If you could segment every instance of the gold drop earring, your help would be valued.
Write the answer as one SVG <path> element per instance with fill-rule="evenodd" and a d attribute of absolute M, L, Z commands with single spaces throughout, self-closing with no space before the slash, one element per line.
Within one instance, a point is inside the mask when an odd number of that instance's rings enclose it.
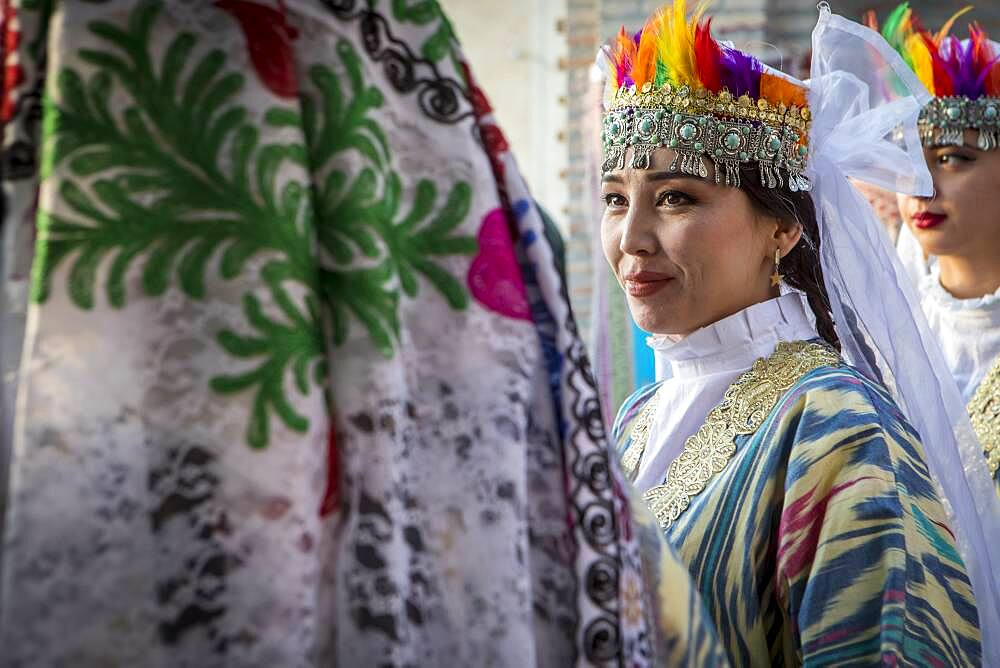
<path fill-rule="evenodd" d="M 775 252 L 774 269 L 774 273 L 770 276 L 771 286 L 776 288 L 784 278 L 785 276 L 779 272 L 779 268 L 781 256 L 780 248 L 777 248 Z"/>

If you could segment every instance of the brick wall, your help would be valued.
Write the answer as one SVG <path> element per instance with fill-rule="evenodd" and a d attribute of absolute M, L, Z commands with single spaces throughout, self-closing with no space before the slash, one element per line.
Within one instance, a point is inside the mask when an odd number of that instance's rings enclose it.
<path fill-rule="evenodd" d="M 567 206 L 560 212 L 565 221 L 567 257 L 567 270 L 570 298 L 584 341 L 591 328 L 593 285 L 593 242 L 598 223 L 594 216 L 596 196 L 588 169 L 592 162 L 597 135 L 599 93 L 592 79 L 592 72 L 601 37 L 601 0 L 568 0 L 569 9 L 565 25 L 569 48 L 564 65 L 568 75 L 566 99 L 568 123 L 565 133 L 568 166 L 565 175 L 569 194 Z"/>

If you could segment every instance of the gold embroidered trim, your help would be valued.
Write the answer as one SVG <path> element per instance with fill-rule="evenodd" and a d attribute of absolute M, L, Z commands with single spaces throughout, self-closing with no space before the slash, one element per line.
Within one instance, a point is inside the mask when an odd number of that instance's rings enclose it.
<path fill-rule="evenodd" d="M 975 431 L 986 456 L 991 476 L 995 477 L 1000 466 L 1000 358 L 996 359 L 992 367 L 978 387 L 967 408 Z"/>
<path fill-rule="evenodd" d="M 660 399 L 663 388 L 662 384 L 647 402 L 633 424 L 630 434 L 631 445 L 622 456 L 621 460 L 624 472 L 628 480 L 634 481 L 643 452 L 645 448 Z"/>
<path fill-rule="evenodd" d="M 784 393 L 806 374 L 820 367 L 840 364 L 840 358 L 836 351 L 826 345 L 802 341 L 779 343 L 771 357 L 759 359 L 727 389 L 723 399 L 709 414 L 701 428 L 686 441 L 682 452 L 669 466 L 664 483 L 648 490 L 643 497 L 663 529 L 669 528 L 689 505 L 692 498 L 703 491 L 708 481 L 725 467 L 736 451 L 735 440 L 736 436 L 753 434 L 765 420 Z M 632 432 L 633 443 L 625 454 L 637 469 L 649 437 L 649 430 L 658 402 L 659 389 L 637 419 Z"/>

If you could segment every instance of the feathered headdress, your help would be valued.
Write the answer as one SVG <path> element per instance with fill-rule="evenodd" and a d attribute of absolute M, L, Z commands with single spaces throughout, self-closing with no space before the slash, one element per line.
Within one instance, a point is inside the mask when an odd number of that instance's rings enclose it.
<path fill-rule="evenodd" d="M 907 3 L 902 3 L 886 19 L 880 33 L 900 54 L 935 98 L 923 111 L 920 121 L 921 137 L 925 145 L 934 146 L 951 144 L 963 145 L 965 129 L 979 130 L 978 147 L 983 150 L 996 149 L 1000 136 L 1000 48 L 988 39 L 984 30 L 976 23 L 969 24 L 969 39 L 961 40 L 949 34 L 956 20 L 972 8 L 968 6 L 956 13 L 935 34 L 926 30 Z M 870 27 L 878 29 L 874 12 L 868 12 L 866 20 Z"/>
<path fill-rule="evenodd" d="M 656 12 L 639 32 L 630 35 L 624 28 L 605 49 L 606 73 L 611 90 L 602 138 L 605 148 L 605 171 L 624 168 L 626 149 L 633 148 L 632 167 L 648 169 L 651 152 L 661 146 L 668 146 L 677 152 L 670 169 L 706 178 L 705 158 L 714 162 L 716 183 L 724 174 L 727 185 L 739 186 L 739 168 L 742 163 L 758 161 L 762 182 L 772 188 L 785 184 L 784 172 L 791 190 L 808 189 L 810 183 L 800 174 L 804 170 L 809 119 L 805 85 L 768 68 L 752 56 L 715 40 L 711 34 L 711 18 L 705 19 L 703 2 L 688 19 L 685 0 L 678 0 Z"/>

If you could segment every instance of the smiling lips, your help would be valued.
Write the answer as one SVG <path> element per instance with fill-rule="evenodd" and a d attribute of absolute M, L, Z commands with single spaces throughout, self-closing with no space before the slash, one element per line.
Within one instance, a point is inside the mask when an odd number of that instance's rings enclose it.
<path fill-rule="evenodd" d="M 919 229 L 931 229 L 941 224 L 947 217 L 947 215 L 938 213 L 924 212 L 915 213 L 912 218 L 916 227 Z"/>
<path fill-rule="evenodd" d="M 672 276 L 658 272 L 644 271 L 627 274 L 624 278 L 624 285 L 625 289 L 630 296 L 639 298 L 651 296 L 667 286 L 667 284 L 674 280 Z"/>

